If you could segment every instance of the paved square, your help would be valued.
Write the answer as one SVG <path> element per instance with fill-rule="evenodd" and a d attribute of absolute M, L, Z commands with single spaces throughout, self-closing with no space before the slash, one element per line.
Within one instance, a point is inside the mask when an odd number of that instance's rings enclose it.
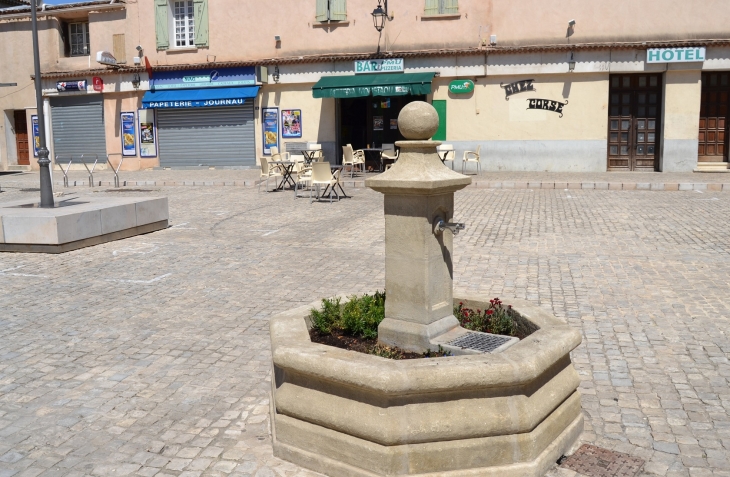
<path fill-rule="evenodd" d="M 272 457 L 268 427 L 269 359 L 268 320 L 272 313 L 334 294 L 371 292 L 384 284 L 382 197 L 372 191 L 347 189 L 354 197 L 331 205 L 293 198 L 293 193 L 260 193 L 246 187 L 150 187 L 139 195 L 169 195 L 172 229 L 59 255 L 0 254 L 0 476 L 301 476 L 314 475 Z M 730 279 L 730 195 L 719 193 L 564 189 L 469 189 L 457 194 L 456 218 L 468 226 L 455 240 L 455 287 L 496 296 L 531 300 L 582 330 L 585 340 L 572 357 L 581 376 L 586 425 L 582 441 L 646 460 L 642 475 L 695 476 L 730 476 L 730 338 L 728 287 Z M 38 194 L 5 187 L 0 202 Z M 68 197 L 111 193 L 67 188 Z M 571 476 L 576 473 L 556 467 L 550 475 Z"/>

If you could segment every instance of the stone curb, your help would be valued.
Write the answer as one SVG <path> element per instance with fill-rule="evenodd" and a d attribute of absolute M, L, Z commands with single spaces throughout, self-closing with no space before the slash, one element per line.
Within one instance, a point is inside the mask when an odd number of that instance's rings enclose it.
<path fill-rule="evenodd" d="M 730 191 L 730 183 L 639 183 L 599 182 L 538 182 L 534 181 L 526 182 L 505 181 L 501 182 L 485 181 L 476 181 L 467 187 L 485 189 L 558 189 L 611 190 L 671 191 L 700 191 L 721 192 Z M 258 180 L 249 179 L 250 180 L 222 181 L 121 181 L 121 187 L 168 187 L 191 186 L 236 187 L 258 187 Z M 357 180 L 353 181 L 343 181 L 343 187 L 364 188 L 364 180 Z M 69 181 L 69 187 L 88 187 L 87 181 Z M 94 187 L 113 187 L 113 181 L 95 181 Z M 58 181 L 53 184 L 58 187 L 63 187 L 63 182 Z"/>

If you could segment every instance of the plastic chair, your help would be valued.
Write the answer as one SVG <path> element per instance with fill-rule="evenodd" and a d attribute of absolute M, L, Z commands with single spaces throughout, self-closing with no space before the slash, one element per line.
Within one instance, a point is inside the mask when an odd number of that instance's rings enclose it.
<path fill-rule="evenodd" d="M 275 180 L 275 186 L 279 187 L 276 183 L 276 177 L 282 177 L 282 175 L 277 168 L 270 167 L 269 160 L 265 157 L 260 157 L 261 167 L 261 171 L 259 184 L 258 189 L 259 194 L 260 192 L 260 186 L 264 178 L 266 179 L 266 189 L 268 192 L 268 187 L 269 179 L 273 177 Z"/>
<path fill-rule="evenodd" d="M 358 150 L 353 152 L 353 173 L 355 167 L 359 166 L 362 173 L 365 174 L 365 156 L 364 151 Z M 351 179 L 353 175 L 351 172 Z"/>
<path fill-rule="evenodd" d="M 383 161 L 388 160 L 393 161 L 393 163 L 386 165 L 384 169 L 387 170 L 398 160 L 400 151 L 395 149 L 393 144 L 383 144 L 383 148 L 384 150 L 381 154 Z"/>
<path fill-rule="evenodd" d="M 315 186 L 317 187 L 317 200 L 319 197 L 320 187 L 323 185 L 328 186 L 330 190 L 329 193 L 330 203 L 332 203 L 332 193 L 334 192 L 339 202 L 340 198 L 339 195 L 335 189 L 335 185 L 339 183 L 339 177 L 342 171 L 336 171 L 336 175 L 332 175 L 330 164 L 329 162 L 312 163 L 312 168 L 310 196 L 310 202 L 315 201 L 312 197 L 312 192 Z"/>
<path fill-rule="evenodd" d="M 354 168 L 354 155 L 351 143 L 346 145 L 342 146 L 343 150 L 343 159 L 342 163 L 344 167 L 349 167 L 351 172 L 351 178 Z"/>
<path fill-rule="evenodd" d="M 480 153 L 481 145 L 479 145 L 476 151 L 464 151 L 462 162 L 462 175 L 464 172 L 464 167 L 467 162 L 475 162 L 477 165 L 477 172 L 480 173 L 481 171 L 480 157 Z"/>
<path fill-rule="evenodd" d="M 453 171 L 454 165 L 454 159 L 455 153 L 454 148 L 452 144 L 443 144 L 437 147 L 437 151 L 444 154 L 443 164 L 447 161 L 451 162 L 451 167 Z"/>

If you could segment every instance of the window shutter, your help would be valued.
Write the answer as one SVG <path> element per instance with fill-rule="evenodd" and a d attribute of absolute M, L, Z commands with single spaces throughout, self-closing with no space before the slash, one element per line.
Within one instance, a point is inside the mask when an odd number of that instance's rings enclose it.
<path fill-rule="evenodd" d="M 439 13 L 439 6 L 440 0 L 425 0 L 425 4 L 424 15 L 435 15 Z"/>
<path fill-rule="evenodd" d="M 447 14 L 454 14 L 458 13 L 458 0 L 443 0 L 443 5 L 444 7 L 442 13 Z"/>
<path fill-rule="evenodd" d="M 347 15 L 346 0 L 330 0 L 330 11 L 329 20 L 347 20 Z"/>
<path fill-rule="evenodd" d="M 195 24 L 195 45 L 199 47 L 207 47 L 209 40 L 208 4 L 208 0 L 194 0 Z"/>
<path fill-rule="evenodd" d="M 329 4 L 328 0 L 316 0 L 316 21 L 324 22 L 328 20 L 328 4 Z"/>
<path fill-rule="evenodd" d="M 155 0 L 155 18 L 156 34 L 157 50 L 164 50 L 169 48 L 169 40 L 168 9 L 168 0 Z"/>

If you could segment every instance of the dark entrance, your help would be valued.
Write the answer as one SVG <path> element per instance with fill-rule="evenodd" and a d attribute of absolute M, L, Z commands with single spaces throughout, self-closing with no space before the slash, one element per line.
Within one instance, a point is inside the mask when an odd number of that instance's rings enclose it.
<path fill-rule="evenodd" d="M 17 165 L 30 165 L 30 150 L 27 123 L 26 110 L 14 110 L 15 135 L 16 139 L 17 161 Z"/>
<path fill-rule="evenodd" d="M 638 74 L 634 75 L 610 75 L 608 150 L 608 171 L 657 171 L 659 156 L 659 134 L 661 123 L 661 97 L 662 87 L 661 74 Z"/>
<path fill-rule="evenodd" d="M 699 128 L 698 162 L 728 162 L 728 108 L 730 89 L 730 73 L 726 72 L 718 73 L 702 73 L 702 82 L 701 105 Z"/>
<path fill-rule="evenodd" d="M 337 99 L 338 130 L 337 159 L 338 164 L 342 159 L 342 146 L 352 143 L 353 149 L 361 149 L 371 147 L 380 148 L 384 144 L 391 144 L 404 139 L 397 127 L 397 117 L 404 106 L 413 101 L 426 101 L 426 95 L 408 95 L 403 96 L 382 97 L 376 96 Z"/>

